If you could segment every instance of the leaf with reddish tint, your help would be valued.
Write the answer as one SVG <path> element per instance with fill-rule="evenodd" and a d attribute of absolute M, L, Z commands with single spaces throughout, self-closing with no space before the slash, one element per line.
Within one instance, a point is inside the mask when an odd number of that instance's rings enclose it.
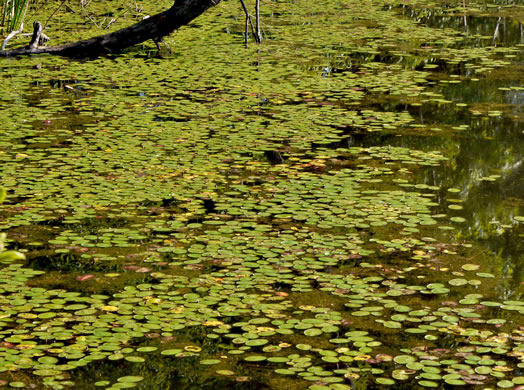
<path fill-rule="evenodd" d="M 84 282 L 90 279 L 94 278 L 94 275 L 90 274 L 85 274 L 87 275 L 82 275 L 77 277 L 76 280 L 82 282 Z"/>

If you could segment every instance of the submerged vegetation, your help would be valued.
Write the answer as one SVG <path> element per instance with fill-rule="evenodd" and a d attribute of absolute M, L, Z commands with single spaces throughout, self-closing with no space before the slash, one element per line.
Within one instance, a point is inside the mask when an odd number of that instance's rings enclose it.
<path fill-rule="evenodd" d="M 5 244 L 14 256 L 0 256 L 0 387 L 90 388 L 333 389 L 418 388 L 519 388 L 523 385 L 524 341 L 522 172 L 524 103 L 522 39 L 523 5 L 509 1 L 441 2 L 417 0 L 350 0 L 343 3 L 324 0 L 313 2 L 278 1 L 262 5 L 262 28 L 267 39 L 258 47 L 243 48 L 243 12 L 234 2 L 225 2 L 164 41 L 160 54 L 151 42 L 121 55 L 85 62 L 49 57 L 0 60 L 0 78 L 3 85 L 0 146 L 1 185 L 8 190 L 1 212 L 0 229 L 8 235 Z M 171 2 L 160 2 L 142 11 L 121 0 L 109 10 L 98 4 L 58 11 L 49 26 L 55 33 L 69 26 L 64 42 L 93 35 L 93 25 L 119 28 L 145 13 L 154 13 Z"/>

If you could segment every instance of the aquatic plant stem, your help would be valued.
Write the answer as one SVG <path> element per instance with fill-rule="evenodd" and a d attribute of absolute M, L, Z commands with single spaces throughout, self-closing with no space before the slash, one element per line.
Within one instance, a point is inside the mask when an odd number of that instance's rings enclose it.
<path fill-rule="evenodd" d="M 256 0 L 256 39 L 257 43 L 260 43 L 262 39 L 261 35 L 260 26 L 260 0 Z"/>
<path fill-rule="evenodd" d="M 255 27 L 252 22 L 251 16 L 249 13 L 244 1 L 240 0 L 243 9 L 246 16 L 246 20 L 245 37 L 245 43 L 247 46 L 248 34 L 248 22 L 251 27 L 251 30 L 254 37 L 255 35 L 255 41 L 257 41 L 258 43 L 256 36 Z"/>
<path fill-rule="evenodd" d="M 48 18 L 44 24 L 43 29 L 44 31 L 46 28 L 48 23 L 61 8 L 65 3 L 68 0 L 62 0 L 62 1 L 59 5 Z"/>

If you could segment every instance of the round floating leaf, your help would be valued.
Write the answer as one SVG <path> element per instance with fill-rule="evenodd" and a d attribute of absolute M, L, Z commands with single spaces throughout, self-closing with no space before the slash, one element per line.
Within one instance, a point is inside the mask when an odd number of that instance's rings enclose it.
<path fill-rule="evenodd" d="M 127 356 L 126 355 L 125 360 L 135 363 L 141 363 L 145 362 L 145 359 L 141 357 L 137 356 Z"/>
<path fill-rule="evenodd" d="M 449 284 L 453 286 L 462 286 L 468 284 L 468 281 L 465 279 L 460 278 L 456 278 L 448 281 Z"/>
<path fill-rule="evenodd" d="M 399 370 L 394 370 L 392 373 L 392 377 L 397 380 L 405 380 L 409 379 L 410 372 L 411 373 L 413 373 L 413 371 Z"/>
<path fill-rule="evenodd" d="M 55 376 L 61 374 L 61 371 L 54 369 L 42 369 L 33 371 L 34 376 L 35 375 L 42 376 Z"/>
<path fill-rule="evenodd" d="M 412 363 L 416 361 L 416 358 L 410 355 L 399 355 L 394 358 L 394 362 L 398 363 L 399 364 L 405 364 Z"/>
<path fill-rule="evenodd" d="M 274 372 L 279 374 L 286 375 L 295 375 L 296 373 L 296 372 L 290 369 L 275 369 Z"/>
<path fill-rule="evenodd" d="M 243 359 L 246 361 L 251 362 L 259 362 L 264 361 L 268 358 L 267 357 L 258 355 L 251 355 L 253 356 L 249 356 Z"/>
<path fill-rule="evenodd" d="M 420 373 L 420 377 L 425 379 L 434 380 L 439 380 L 442 378 L 441 375 L 434 373 L 429 372 L 425 372 L 421 374 Z"/>
<path fill-rule="evenodd" d="M 423 364 L 419 362 L 414 361 L 406 364 L 406 366 L 408 369 L 417 371 L 423 369 L 424 367 L 424 365 Z"/>
<path fill-rule="evenodd" d="M 431 381 L 427 380 L 422 380 L 418 382 L 419 385 L 425 387 L 429 387 L 433 388 L 434 387 L 438 387 L 438 383 L 436 382 Z"/>
<path fill-rule="evenodd" d="M 118 382 L 125 383 L 134 383 L 142 381 L 145 378 L 141 376 L 125 376 L 117 379 Z"/>
<path fill-rule="evenodd" d="M 39 363 L 53 365 L 58 362 L 58 359 L 54 357 L 48 356 L 42 356 L 44 357 L 40 357 L 38 360 Z"/>
<path fill-rule="evenodd" d="M 168 349 L 161 352 L 161 355 L 170 356 L 178 354 L 182 352 L 182 350 L 180 349 Z"/>
<path fill-rule="evenodd" d="M 21 260 L 25 260 L 25 256 L 24 254 L 17 251 L 9 250 L 0 253 L 0 262 L 4 262 L 4 263 L 16 261 Z"/>
<path fill-rule="evenodd" d="M 477 275 L 476 276 L 483 278 L 495 278 L 495 275 L 494 275 L 490 273 L 487 273 L 479 272 L 475 274 Z"/>
<path fill-rule="evenodd" d="M 302 350 L 307 351 L 312 349 L 312 346 L 308 344 L 298 344 L 297 343 L 296 348 Z"/>
<path fill-rule="evenodd" d="M 400 322 L 392 321 L 385 321 L 383 324 L 383 326 L 389 328 L 398 329 L 402 327 L 402 324 Z"/>
<path fill-rule="evenodd" d="M 139 352 L 144 352 L 146 353 L 155 351 L 159 348 L 150 346 L 148 347 L 140 347 L 136 349 Z"/>
<path fill-rule="evenodd" d="M 254 340 L 249 340 L 244 344 L 247 346 L 260 346 L 264 345 L 268 343 L 268 340 L 266 339 L 252 339 Z"/>
<path fill-rule="evenodd" d="M 222 361 L 219 359 L 205 359 L 200 361 L 200 364 L 205 365 L 213 365 L 218 364 Z"/>
<path fill-rule="evenodd" d="M 391 385 L 395 384 L 395 380 L 389 378 L 379 377 L 374 380 L 379 384 L 386 385 Z"/>
<path fill-rule="evenodd" d="M 491 373 L 492 369 L 488 366 L 479 366 L 475 368 L 475 372 L 478 374 L 483 375 L 488 375 Z"/>
<path fill-rule="evenodd" d="M 190 352 L 196 353 L 201 352 L 202 348 L 201 348 L 197 346 L 191 345 L 187 345 L 189 346 L 185 346 L 184 349 L 185 351 Z"/>
<path fill-rule="evenodd" d="M 321 335 L 323 332 L 319 329 L 315 328 L 311 328 L 306 330 L 305 329 L 304 333 L 306 336 L 313 337 Z"/>
<path fill-rule="evenodd" d="M 26 387 L 26 384 L 23 382 L 10 382 L 9 385 L 10 387 L 17 388 L 21 388 Z"/>
<path fill-rule="evenodd" d="M 349 342 L 350 340 L 346 338 L 338 338 L 334 339 L 331 339 L 328 341 L 334 344 L 344 344 Z"/>
<path fill-rule="evenodd" d="M 230 370 L 219 370 L 215 371 L 217 374 L 225 376 L 230 376 L 235 375 L 235 372 Z"/>

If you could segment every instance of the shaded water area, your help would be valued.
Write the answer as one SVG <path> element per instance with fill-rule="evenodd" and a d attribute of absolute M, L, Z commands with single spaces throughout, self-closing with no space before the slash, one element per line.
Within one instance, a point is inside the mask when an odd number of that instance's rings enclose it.
<path fill-rule="evenodd" d="M 524 351 L 523 249 L 524 63 L 521 34 L 524 6 L 511 1 L 446 2 L 425 0 L 281 2 L 262 3 L 264 43 L 243 47 L 243 14 L 237 2 L 224 2 L 163 41 L 160 52 L 151 41 L 115 57 L 76 62 L 49 56 L 0 60 L 2 132 L 0 136 L 1 185 L 9 191 L 1 210 L 0 229 L 7 234 L 6 247 L 26 253 L 26 260 L 3 262 L 0 280 L 0 387 L 48 388 L 245 389 L 516 388 L 523 385 Z M 48 35 L 61 42 L 92 36 L 117 16 L 109 28 L 116 29 L 170 6 L 168 1 L 146 7 L 122 1 L 69 8 L 55 14 Z M 43 20 L 55 10 L 50 7 L 37 17 Z"/>

